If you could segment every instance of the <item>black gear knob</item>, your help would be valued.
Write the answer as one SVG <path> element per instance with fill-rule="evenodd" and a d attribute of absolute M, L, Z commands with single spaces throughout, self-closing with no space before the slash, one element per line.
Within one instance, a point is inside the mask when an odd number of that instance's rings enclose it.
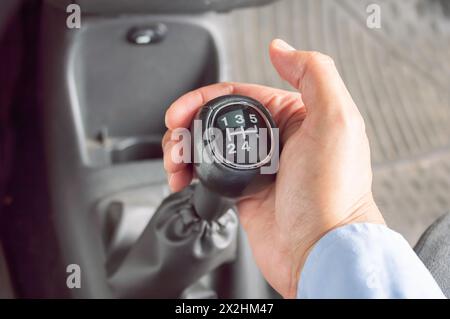
<path fill-rule="evenodd" d="M 197 177 L 204 188 L 219 195 L 232 198 L 248 195 L 259 191 L 272 181 L 278 168 L 278 133 L 271 115 L 261 103 L 249 97 L 237 95 L 226 95 L 214 99 L 206 103 L 197 114 L 191 128 L 193 139 L 194 169 Z"/>

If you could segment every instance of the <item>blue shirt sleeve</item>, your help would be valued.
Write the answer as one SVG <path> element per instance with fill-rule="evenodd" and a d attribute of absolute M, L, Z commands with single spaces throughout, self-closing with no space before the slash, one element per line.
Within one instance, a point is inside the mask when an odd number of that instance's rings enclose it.
<path fill-rule="evenodd" d="M 297 293 L 297 298 L 446 298 L 430 273 L 403 237 L 386 226 L 366 223 L 360 223 L 343 226 L 331 231 L 321 238 L 311 251 L 306 261 L 300 276 Z"/>

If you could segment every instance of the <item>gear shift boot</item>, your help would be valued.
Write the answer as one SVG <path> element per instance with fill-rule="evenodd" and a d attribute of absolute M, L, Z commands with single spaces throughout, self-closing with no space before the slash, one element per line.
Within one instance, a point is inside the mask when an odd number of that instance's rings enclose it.
<path fill-rule="evenodd" d="M 112 269 L 109 275 L 109 282 L 118 298 L 174 298 L 179 297 L 184 289 L 198 280 L 204 275 L 224 263 L 234 260 L 236 252 L 236 240 L 238 229 L 238 219 L 233 209 L 224 205 L 217 205 L 225 210 L 218 219 L 209 221 L 198 216 L 193 205 L 193 196 L 196 185 L 192 185 L 180 192 L 172 194 L 164 200 L 142 234 L 123 261 L 116 269 Z"/>

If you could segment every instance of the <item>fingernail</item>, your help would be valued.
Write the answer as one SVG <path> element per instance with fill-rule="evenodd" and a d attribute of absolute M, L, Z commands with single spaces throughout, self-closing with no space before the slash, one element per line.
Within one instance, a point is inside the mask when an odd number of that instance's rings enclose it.
<path fill-rule="evenodd" d="M 273 43 L 276 48 L 286 51 L 295 51 L 295 48 L 294 48 L 286 42 L 283 40 L 279 39 L 275 39 Z"/>

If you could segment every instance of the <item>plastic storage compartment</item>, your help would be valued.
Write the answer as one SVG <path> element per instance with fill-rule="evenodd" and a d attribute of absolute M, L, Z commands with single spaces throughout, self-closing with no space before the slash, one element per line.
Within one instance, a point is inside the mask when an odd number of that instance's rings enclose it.
<path fill-rule="evenodd" d="M 209 31 L 200 25 L 185 23 L 157 21 L 141 21 L 137 19 L 126 24 L 112 20 L 108 20 L 88 26 L 80 36 L 80 40 L 74 53 L 75 58 L 73 62 L 76 91 L 79 102 L 83 137 L 87 150 L 87 161 L 89 166 L 100 166 L 162 157 L 160 140 L 166 129 L 164 119 L 166 109 L 179 96 L 193 89 L 218 81 L 218 61 L 215 43 Z M 154 43 L 139 45 L 130 41 L 129 32 L 136 28 L 150 28 L 157 24 L 163 24 L 166 29 L 164 36 Z"/>

